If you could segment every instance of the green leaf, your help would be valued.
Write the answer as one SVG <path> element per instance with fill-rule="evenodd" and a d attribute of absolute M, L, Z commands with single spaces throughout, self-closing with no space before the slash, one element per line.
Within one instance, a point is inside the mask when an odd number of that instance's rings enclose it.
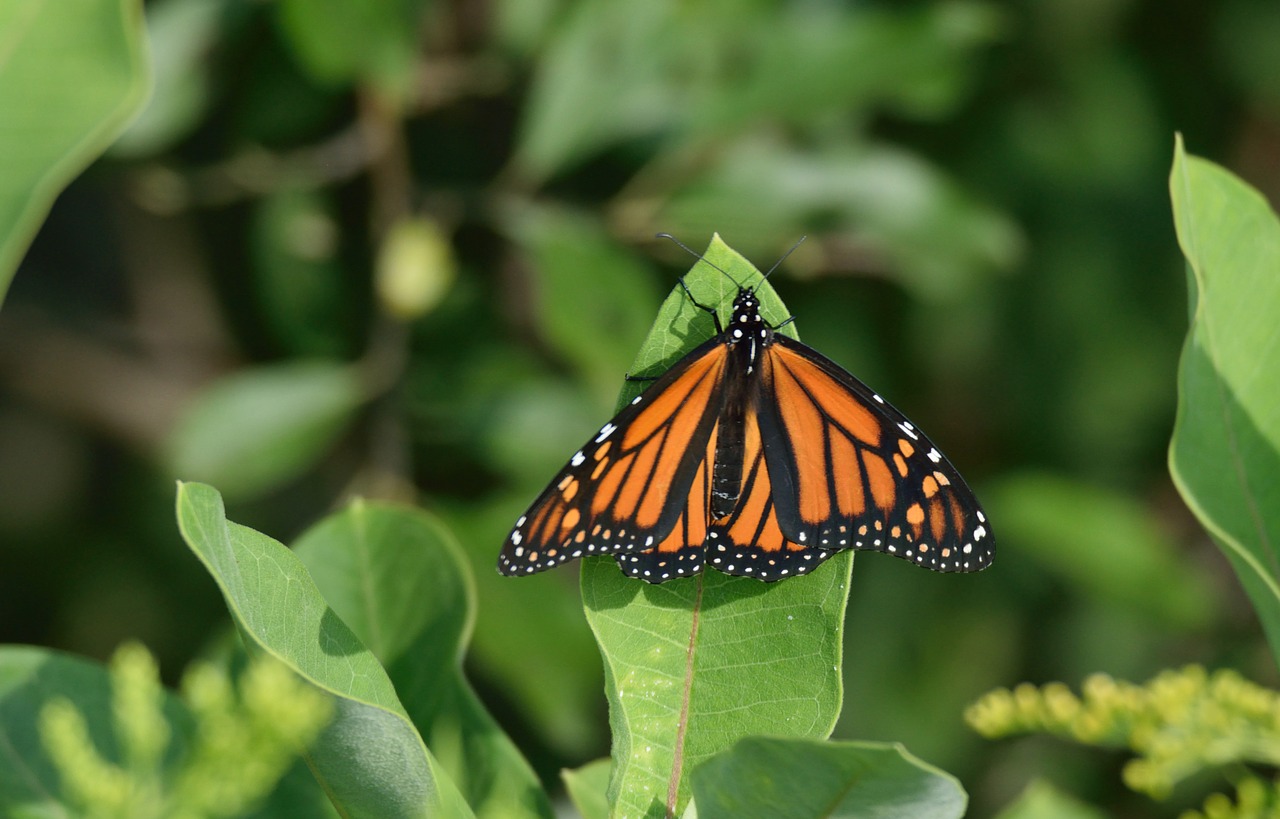
<path fill-rule="evenodd" d="M 1022 553 L 1037 560 L 1073 582 L 1082 591 L 1182 629 L 1205 627 L 1214 616 L 1214 589 L 1205 577 L 1181 559 L 1169 534 L 1163 530 L 1150 510 L 1128 497 L 1050 474 L 1024 473 L 1006 477 L 983 491 L 989 508 L 1000 521 L 1002 536 L 1022 546 Z M 1161 577 L 1161 583 L 1149 583 L 1151 577 Z"/>
<path fill-rule="evenodd" d="M 403 99 L 411 92 L 425 0 L 366 0 L 356 3 L 338 0 L 283 0 L 278 5 L 278 21 L 285 39 L 303 68 L 319 83 L 345 85 L 360 82 L 370 82 L 393 99 Z"/>
<path fill-rule="evenodd" d="M 1105 819 L 1105 813 L 1070 796 L 1062 793 L 1049 783 L 1041 780 L 1035 780 L 1027 787 L 1017 801 L 999 814 L 998 819 Z"/>
<path fill-rule="evenodd" d="M 533 771 L 484 708 L 463 676 L 461 663 L 475 616 L 475 591 L 458 544 L 435 518 L 411 508 L 357 501 L 343 511 L 325 519 L 301 537 L 293 549 L 331 607 L 384 666 L 416 728 L 479 817 L 552 816 L 552 810 Z"/>
<path fill-rule="evenodd" d="M 1178 139 L 1170 184 L 1179 241 L 1187 260 L 1192 322 L 1180 363 L 1178 412 L 1169 454 L 1169 469 L 1183 498 L 1228 557 L 1257 610 L 1276 658 L 1280 657 L 1280 500 L 1280 303 L 1280 223 L 1262 195 L 1212 163 L 1186 154 Z"/>
<path fill-rule="evenodd" d="M 74 3 L 39 0 L 10 0 L 0 5 L 0 149 L 0 302 L 23 254 L 59 192 L 109 145 L 145 100 L 150 84 L 140 3 L 136 0 L 80 0 Z"/>
<path fill-rule="evenodd" d="M 808 576 L 767 584 L 706 569 L 705 574 L 652 586 L 623 576 L 611 558 L 584 559 L 581 578 L 583 601 L 604 660 L 613 738 L 610 802 L 618 815 L 659 816 L 682 811 L 690 796 L 689 772 L 742 737 L 757 734 L 826 738 L 836 722 L 842 697 L 840 667 L 843 620 L 853 553 L 842 552 Z M 775 326 L 788 317 L 785 307 L 755 268 L 717 237 L 684 280 L 700 303 L 720 306 L 724 322 L 740 284 L 757 286 L 764 317 Z M 676 287 L 665 302 L 631 372 L 656 373 L 714 333 L 713 320 Z M 623 391 L 623 404 L 645 387 L 632 381 Z M 794 333 L 794 323 L 782 332 Z"/>
<path fill-rule="evenodd" d="M 440 512 L 465 547 L 480 598 L 484 602 L 477 614 L 470 658 L 528 724 L 562 758 L 580 758 L 597 750 L 607 733 L 599 718 L 604 706 L 603 679 L 597 647 L 584 617 L 571 572 L 549 572 L 518 579 L 501 576 L 495 569 L 497 549 L 540 486 L 516 496 L 509 493 L 482 504 L 438 504 Z M 584 428 L 590 430 L 593 420 L 586 420 Z M 580 445 L 580 437 L 566 446 Z"/>
<path fill-rule="evenodd" d="M 323 456 L 366 396 L 356 371 L 347 365 L 320 360 L 264 366 L 243 370 L 217 381 L 195 400 L 175 429 L 169 446 L 171 471 L 182 478 L 216 482 L 228 497 L 242 498 L 265 492 L 299 475 Z"/>
<path fill-rule="evenodd" d="M 596 760 L 578 768 L 562 770 L 561 775 L 571 801 L 583 819 L 608 819 L 609 813 L 607 793 L 612 764 L 611 759 L 605 758 Z"/>
<path fill-rule="evenodd" d="M 812 817 L 876 817 L 880 819 L 944 819 L 963 816 L 968 797 L 956 779 L 908 754 L 900 745 L 765 738 L 747 738 L 698 767 L 693 776 L 694 797 L 699 819 L 727 819 L 749 815 L 801 819 Z"/>
<path fill-rule="evenodd" d="M 147 11 L 147 41 L 151 47 L 155 87 L 146 105 L 111 147 L 112 156 L 146 157 L 156 154 L 172 146 L 195 129 L 205 115 L 211 99 L 212 51 L 224 33 L 226 19 L 235 9 L 220 0 L 167 0 L 151 4 Z"/>
<path fill-rule="evenodd" d="M 211 486 L 181 482 L 177 499 L 178 522 L 185 541 L 214 577 L 243 638 L 253 651 L 262 651 L 275 656 L 308 681 L 335 698 L 335 717 L 308 754 L 309 764 L 342 815 L 349 817 L 392 817 L 473 816 L 460 793 L 425 746 L 379 662 L 322 597 L 310 575 L 293 553 L 277 541 L 226 519 L 221 497 Z"/>

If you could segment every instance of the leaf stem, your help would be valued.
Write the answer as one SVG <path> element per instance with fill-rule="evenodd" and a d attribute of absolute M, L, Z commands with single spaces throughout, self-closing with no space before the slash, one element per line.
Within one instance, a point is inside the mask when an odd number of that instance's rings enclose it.
<path fill-rule="evenodd" d="M 700 572 L 697 576 L 697 593 L 693 604 L 690 637 L 688 645 L 680 717 L 673 756 L 673 765 L 668 788 L 666 810 L 667 819 L 672 819 L 676 816 L 678 795 L 682 772 L 685 739 L 688 724 L 695 649 L 699 629 L 700 611 L 706 574 Z"/>

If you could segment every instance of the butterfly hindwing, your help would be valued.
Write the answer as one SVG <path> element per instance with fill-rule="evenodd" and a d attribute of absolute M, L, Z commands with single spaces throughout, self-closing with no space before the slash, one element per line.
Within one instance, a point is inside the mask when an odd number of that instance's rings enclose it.
<path fill-rule="evenodd" d="M 616 554 L 615 560 L 622 571 L 629 576 L 658 584 L 670 579 L 696 574 L 701 571 L 704 565 L 711 477 L 716 441 L 714 429 L 707 445 L 707 454 L 697 469 L 686 497 L 686 505 L 670 532 L 655 546 L 647 550 Z"/>
<path fill-rule="evenodd" d="M 715 568 L 727 574 L 772 581 L 807 573 L 830 556 L 832 551 L 804 547 L 786 538 L 779 527 L 774 506 L 775 488 L 772 482 L 753 401 L 744 418 L 741 458 L 743 465 L 738 499 L 731 513 L 713 522 L 707 534 L 707 558 Z"/>
<path fill-rule="evenodd" d="M 702 463 L 722 400 L 727 355 L 725 346 L 713 340 L 692 351 L 614 417 L 598 434 L 580 448 L 514 527 L 499 557 L 499 572 L 510 575 L 533 573 L 588 554 L 612 554 L 648 549 L 665 541 L 688 506 L 689 493 Z"/>
<path fill-rule="evenodd" d="M 963 479 L 928 438 L 887 402 L 843 369 L 807 346 L 779 336 L 764 354 L 759 420 L 779 529 L 788 540 L 811 549 L 872 549 L 892 554 L 938 571 L 977 571 L 990 563 L 993 543 L 983 513 Z"/>

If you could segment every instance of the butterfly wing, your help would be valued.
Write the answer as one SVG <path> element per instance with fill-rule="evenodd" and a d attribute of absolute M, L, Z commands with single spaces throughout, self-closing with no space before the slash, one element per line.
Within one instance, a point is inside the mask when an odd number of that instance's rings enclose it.
<path fill-rule="evenodd" d="M 784 539 L 811 550 L 872 549 L 892 554 L 937 571 L 978 571 L 992 563 L 995 543 L 982 510 L 964 480 L 939 450 L 896 409 L 846 371 L 809 347 L 781 335 L 766 349 L 757 405 L 760 445 L 771 486 L 772 511 Z"/>
<path fill-rule="evenodd" d="M 669 533 L 656 545 L 647 550 L 619 554 L 614 558 L 622 571 L 629 576 L 653 583 L 660 583 L 670 579 L 693 575 L 702 570 L 704 562 L 710 491 L 716 444 L 716 434 L 714 429 L 707 443 L 705 455 L 685 496 L 684 509 Z"/>
<path fill-rule="evenodd" d="M 758 416 L 758 400 L 752 400 L 745 408 L 741 456 L 743 465 L 737 503 L 729 514 L 713 522 L 707 533 L 706 557 L 714 567 L 727 574 L 751 577 L 766 581 L 773 581 L 808 572 L 832 554 L 831 550 L 808 548 L 787 539 L 780 529 L 775 511 L 775 491 L 765 453 Z"/>
<path fill-rule="evenodd" d="M 701 473 L 722 401 L 728 348 L 720 339 L 712 339 L 689 353 L 601 429 L 571 459 L 516 524 L 499 555 L 498 570 L 505 575 L 522 575 L 548 569 L 574 558 L 592 554 L 616 554 L 663 547 L 679 552 L 671 536 L 679 521 L 684 530 L 701 524 L 689 490 Z M 650 566 L 648 557 L 640 571 L 666 567 Z"/>

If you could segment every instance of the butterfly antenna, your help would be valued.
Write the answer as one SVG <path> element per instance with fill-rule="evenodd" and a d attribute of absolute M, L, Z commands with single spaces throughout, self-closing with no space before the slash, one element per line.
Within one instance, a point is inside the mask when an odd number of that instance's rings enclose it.
<path fill-rule="evenodd" d="M 741 288 L 741 285 L 729 274 L 717 265 L 711 262 L 703 255 L 698 253 L 669 233 L 664 232 L 656 234 L 655 238 L 670 240 L 679 247 L 700 261 L 707 264 L 723 274 L 736 286 Z M 681 282 L 683 286 L 683 276 Z"/>
<path fill-rule="evenodd" d="M 763 279 L 767 280 L 772 273 L 806 240 L 807 236 L 802 235 L 791 247 L 788 251 L 781 256 L 769 269 L 764 275 Z"/>

